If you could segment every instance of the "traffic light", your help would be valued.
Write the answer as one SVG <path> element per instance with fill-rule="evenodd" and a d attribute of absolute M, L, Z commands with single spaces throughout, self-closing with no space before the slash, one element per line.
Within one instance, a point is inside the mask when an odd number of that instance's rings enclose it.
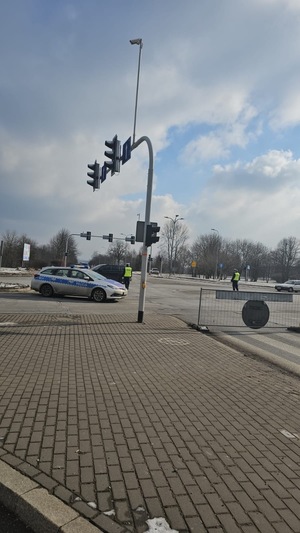
<path fill-rule="evenodd" d="M 118 139 L 117 135 L 116 134 L 112 141 L 105 141 L 105 146 L 107 146 L 110 150 L 111 151 L 106 151 L 105 150 L 104 155 L 110 159 L 110 161 L 105 161 L 105 165 L 107 169 L 111 171 L 111 176 L 113 176 L 116 172 L 118 173 L 120 172 L 121 150 L 121 143 Z"/>
<path fill-rule="evenodd" d="M 86 233 L 86 240 L 91 240 L 91 233 L 92 232 L 88 231 Z"/>
<path fill-rule="evenodd" d="M 160 227 L 155 223 L 150 223 L 152 224 L 148 224 L 146 230 L 146 243 L 145 243 L 147 247 L 151 246 L 153 244 L 158 242 L 159 240 L 159 236 L 157 236 L 157 234 L 160 230 Z"/>
<path fill-rule="evenodd" d="M 134 245 L 136 241 L 136 239 L 134 235 L 129 236 L 131 237 L 127 236 L 125 237 L 125 241 L 128 242 L 129 242 Z"/>
<path fill-rule="evenodd" d="M 109 234 L 108 236 L 108 240 L 111 244 L 113 241 L 113 234 Z"/>
<path fill-rule="evenodd" d="M 87 179 L 87 184 L 91 185 L 93 187 L 93 191 L 95 191 L 95 189 L 100 189 L 100 166 L 96 159 L 94 164 L 87 164 L 88 168 L 92 170 L 92 172 L 87 172 L 87 175 L 92 179 L 88 180 Z"/>

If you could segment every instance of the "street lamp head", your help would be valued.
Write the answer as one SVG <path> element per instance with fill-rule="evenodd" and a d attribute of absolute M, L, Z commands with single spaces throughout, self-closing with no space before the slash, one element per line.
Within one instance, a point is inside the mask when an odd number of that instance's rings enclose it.
<path fill-rule="evenodd" d="M 166 218 L 172 220 L 174 224 L 178 221 L 180 220 L 184 220 L 184 218 L 183 217 L 179 217 L 179 215 L 175 215 L 174 220 L 173 218 L 168 216 L 164 216 L 164 218 Z"/>
<path fill-rule="evenodd" d="M 135 39 L 131 39 L 130 42 L 132 45 L 140 45 L 142 48 L 143 43 L 142 42 L 142 38 L 137 38 Z"/>

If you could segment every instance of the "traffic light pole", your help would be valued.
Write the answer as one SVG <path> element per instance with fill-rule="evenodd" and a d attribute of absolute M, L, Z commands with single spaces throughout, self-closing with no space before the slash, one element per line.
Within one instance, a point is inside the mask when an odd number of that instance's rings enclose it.
<path fill-rule="evenodd" d="M 130 239 L 127 236 L 125 239 L 121 238 L 116 238 L 112 235 L 114 234 L 102 235 L 92 235 L 90 231 L 85 233 L 83 232 L 79 234 L 75 233 L 69 234 L 67 239 L 66 244 L 64 259 L 64 265 L 66 268 L 67 264 L 68 250 L 69 238 L 72 236 L 78 236 L 87 238 L 87 234 L 90 233 L 90 237 L 88 240 L 93 237 L 94 238 L 100 238 L 108 240 L 109 242 L 113 242 L 113 240 L 123 240 L 127 242 L 131 242 L 131 244 L 135 244 L 135 237 L 132 235 Z M 0 254 L 1 252 L 1 247 L 0 249 Z M 1 259 L 1 254 L 0 256 L 0 261 Z"/>
<path fill-rule="evenodd" d="M 72 233 L 74 234 L 69 234 L 67 238 L 65 252 L 64 261 L 64 265 L 66 268 L 67 264 L 68 250 L 69 238 L 72 236 L 80 236 L 80 234 Z"/>
<path fill-rule="evenodd" d="M 131 145 L 131 150 L 133 150 L 139 146 L 142 142 L 146 142 L 148 147 L 149 155 L 149 164 L 148 175 L 147 190 L 146 201 L 145 214 L 144 233 L 143 237 L 142 258 L 141 278 L 140 287 L 139 299 L 138 316 L 137 323 L 143 323 L 145 304 L 146 289 L 147 271 L 147 257 L 146 234 L 147 226 L 150 222 L 151 202 L 152 198 L 153 176 L 153 150 L 151 142 L 149 138 L 145 136 L 143 136 Z"/>

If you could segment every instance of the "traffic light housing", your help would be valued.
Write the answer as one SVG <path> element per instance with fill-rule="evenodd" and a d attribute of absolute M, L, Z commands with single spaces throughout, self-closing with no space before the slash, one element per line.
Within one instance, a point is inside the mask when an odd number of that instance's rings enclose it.
<path fill-rule="evenodd" d="M 111 244 L 113 241 L 113 234 L 109 234 L 108 236 L 108 240 Z"/>
<path fill-rule="evenodd" d="M 103 152 L 105 153 L 103 154 L 111 160 L 109 161 L 105 161 L 105 165 L 107 169 L 111 171 L 111 176 L 112 176 L 116 173 L 120 173 L 121 155 L 121 143 L 118 139 L 117 135 L 116 134 L 112 140 L 113 141 L 105 141 L 105 146 L 106 146 L 111 150 Z"/>
<path fill-rule="evenodd" d="M 158 242 L 160 238 L 157 234 L 160 230 L 160 227 L 155 223 L 150 223 L 152 224 L 148 224 L 146 230 L 146 243 L 145 243 L 147 247 L 151 246 L 153 244 Z"/>
<path fill-rule="evenodd" d="M 129 242 L 134 245 L 136 241 L 136 239 L 134 235 L 129 236 L 131 237 L 127 236 L 125 237 L 125 241 L 128 242 Z"/>
<path fill-rule="evenodd" d="M 91 233 L 92 232 L 88 231 L 86 233 L 86 240 L 91 240 Z"/>
<path fill-rule="evenodd" d="M 87 184 L 88 184 L 93 187 L 93 191 L 95 191 L 95 189 L 100 189 L 100 166 L 96 159 L 94 164 L 87 164 L 88 168 L 92 170 L 92 172 L 87 172 L 87 175 L 92 179 L 88 180 L 87 179 Z"/>

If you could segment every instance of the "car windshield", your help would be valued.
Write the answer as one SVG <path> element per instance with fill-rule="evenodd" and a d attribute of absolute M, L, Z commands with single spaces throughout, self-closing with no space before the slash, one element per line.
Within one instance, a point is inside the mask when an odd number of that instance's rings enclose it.
<path fill-rule="evenodd" d="M 88 270 L 90 271 L 86 271 L 86 275 L 87 274 L 94 278 L 94 279 L 98 279 L 103 281 L 107 281 L 107 278 L 104 276 L 94 271 Z"/>

